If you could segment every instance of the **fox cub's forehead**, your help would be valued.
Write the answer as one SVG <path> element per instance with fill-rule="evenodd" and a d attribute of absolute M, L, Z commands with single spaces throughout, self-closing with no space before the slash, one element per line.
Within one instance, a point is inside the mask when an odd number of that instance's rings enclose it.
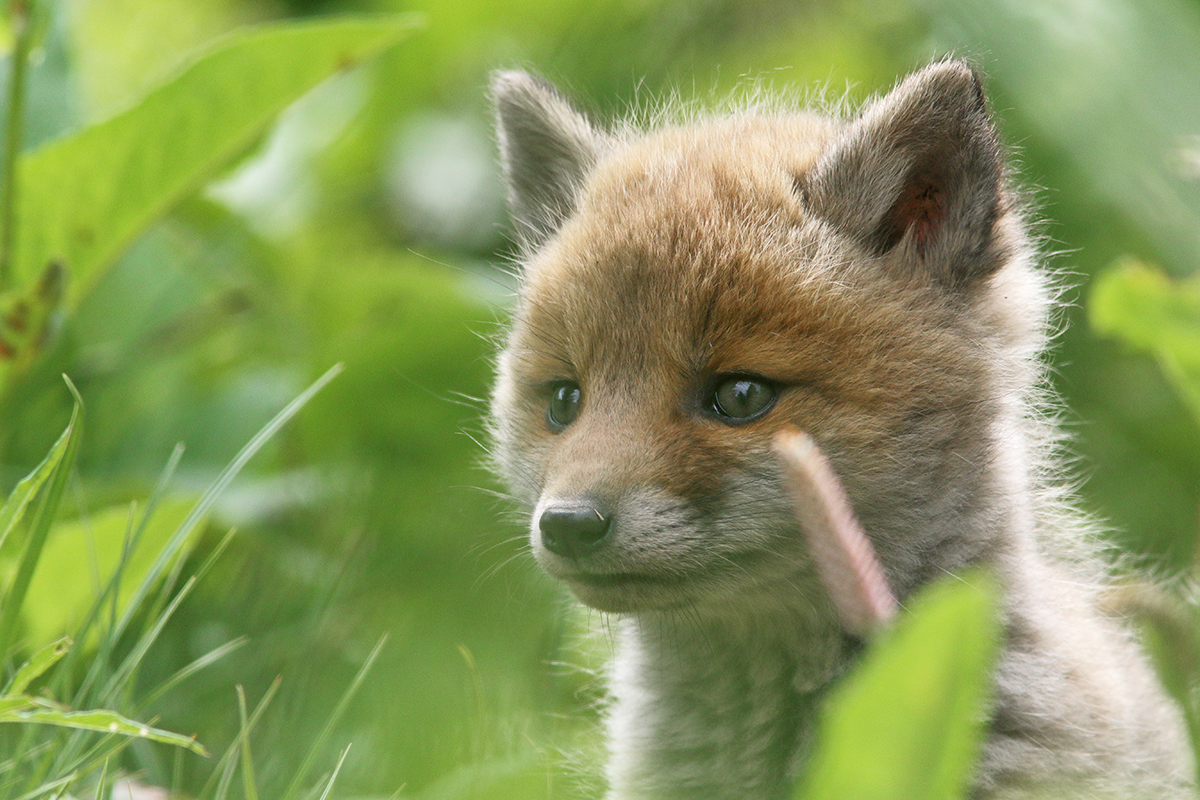
<path fill-rule="evenodd" d="M 822 285 L 836 288 L 838 259 L 822 252 L 822 227 L 808 217 L 796 185 L 837 131 L 834 122 L 812 114 L 777 118 L 733 118 L 686 128 L 667 129 L 615 147 L 586 178 L 575 211 L 527 265 L 524 290 L 526 313 L 545 317 L 538 327 L 571 328 L 595 342 L 597 336 L 612 338 L 631 320 L 642 319 L 689 341 L 712 332 L 701 329 L 717 320 L 728 327 L 752 313 L 761 328 L 764 314 L 776 307 L 786 317 L 803 316 L 806 305 L 827 304 Z"/>
<path fill-rule="evenodd" d="M 738 116 L 659 130 L 627 142 L 617 141 L 588 177 L 580 206 L 585 213 L 591 203 L 601 210 L 645 199 L 667 204 L 664 210 L 743 195 L 763 203 L 795 201 L 797 179 L 811 166 L 833 138 L 838 126 L 830 119 L 814 114 L 803 113 L 774 116 Z"/>
<path fill-rule="evenodd" d="M 832 121 L 815 115 L 803 114 L 771 118 L 748 116 L 664 129 L 627 141 L 616 141 L 585 178 L 575 212 L 558 233 L 570 245 L 586 247 L 591 242 L 630 246 L 653 244 L 701 248 L 721 235 L 764 235 L 765 229 L 796 222 L 804 210 L 796 185 L 834 136 L 835 127 Z"/>
<path fill-rule="evenodd" d="M 614 146 L 586 177 L 573 212 L 526 267 L 525 294 L 545 298 L 551 294 L 585 293 L 594 302 L 637 299 L 643 292 L 689 289 L 712 282 L 737 282 L 740 273 L 801 244 L 806 214 L 796 185 L 835 133 L 833 122 L 813 114 L 778 118 L 736 118 L 662 130 Z"/>

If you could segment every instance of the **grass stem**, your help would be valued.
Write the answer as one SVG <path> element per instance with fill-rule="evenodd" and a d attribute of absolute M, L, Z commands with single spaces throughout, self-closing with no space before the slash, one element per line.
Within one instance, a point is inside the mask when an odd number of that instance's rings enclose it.
<path fill-rule="evenodd" d="M 13 51 L 11 56 L 5 148 L 0 176 L 0 265 L 0 292 L 10 288 L 12 281 L 12 258 L 15 240 L 18 199 L 17 165 L 23 142 L 26 75 L 34 31 L 33 14 L 36 0 L 9 0 L 10 21 L 14 37 Z"/>

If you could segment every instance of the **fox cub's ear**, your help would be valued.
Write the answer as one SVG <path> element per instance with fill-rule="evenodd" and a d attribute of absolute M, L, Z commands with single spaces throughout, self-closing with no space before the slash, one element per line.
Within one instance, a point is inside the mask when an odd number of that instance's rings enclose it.
<path fill-rule="evenodd" d="M 491 85 L 497 116 L 497 132 L 503 168 L 508 185 L 508 201 L 521 243 L 529 251 L 541 246 L 574 210 L 577 192 L 604 145 L 604 137 L 547 82 L 521 71 L 506 71 L 493 73 Z"/>
<path fill-rule="evenodd" d="M 1001 262 L 993 246 L 993 224 L 1000 211 L 1002 199 L 1001 153 L 977 74 L 962 61 L 946 61 L 932 65 L 908 77 L 890 93 L 870 106 L 847 128 L 799 184 L 811 209 L 878 256 L 903 246 L 938 283 L 950 287 L 966 287 L 995 270 Z"/>

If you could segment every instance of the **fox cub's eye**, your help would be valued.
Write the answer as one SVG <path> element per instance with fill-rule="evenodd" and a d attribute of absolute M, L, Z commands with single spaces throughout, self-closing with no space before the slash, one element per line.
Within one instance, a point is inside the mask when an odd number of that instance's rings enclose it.
<path fill-rule="evenodd" d="M 569 381 L 563 381 L 554 384 L 551 388 L 551 396 L 548 411 L 548 419 L 552 427 L 556 429 L 561 429 L 571 424 L 575 419 L 578 413 L 581 400 L 581 390 L 577 383 Z"/>
<path fill-rule="evenodd" d="M 718 416 L 733 422 L 749 421 L 763 414 L 770 409 L 776 398 L 776 391 L 773 385 L 763 380 L 745 376 L 731 376 L 717 380 L 711 399 L 712 409 Z"/>

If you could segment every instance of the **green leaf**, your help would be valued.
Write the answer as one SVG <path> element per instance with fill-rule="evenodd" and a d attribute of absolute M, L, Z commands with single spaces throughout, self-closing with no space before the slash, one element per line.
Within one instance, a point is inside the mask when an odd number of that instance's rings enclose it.
<path fill-rule="evenodd" d="M 40 351 L 47 340 L 51 324 L 62 304 L 65 292 L 66 272 L 59 262 L 49 262 L 32 284 L 23 285 L 13 290 L 0 293 L 0 391 L 12 380 L 12 376 L 22 374 Z"/>
<path fill-rule="evenodd" d="M 938 583 L 921 593 L 896 628 L 873 643 L 860 668 L 831 696 L 824 713 L 811 766 L 800 797 L 812 800 L 947 800 L 963 797 L 977 756 L 990 686 L 990 673 L 999 640 L 996 591 L 988 575 L 973 572 L 964 579 L 953 578 Z"/>
<path fill-rule="evenodd" d="M 42 675 L 63 657 L 68 652 L 72 641 L 68 638 L 64 638 L 38 649 L 30 658 L 16 673 L 6 690 L 6 694 L 19 694 L 24 692 L 32 682 Z"/>
<path fill-rule="evenodd" d="M 16 631 L 16 623 L 23 608 L 25 599 L 50 529 L 54 521 L 82 433 L 82 400 L 75 386 L 64 376 L 75 402 L 70 421 L 60 440 L 65 440 L 63 453 L 49 474 L 49 485 L 41 496 L 24 550 L 17 566 L 17 572 L 0 605 L 0 658 L 6 657 Z"/>
<path fill-rule="evenodd" d="M 34 723 L 141 738 L 182 747 L 203 756 L 207 756 L 207 752 L 194 738 L 147 726 L 110 711 L 68 711 L 45 708 L 36 708 L 29 710 L 0 709 L 0 723 Z"/>
<path fill-rule="evenodd" d="M 1132 347 L 1151 352 L 1195 415 L 1200 421 L 1200 276 L 1181 281 L 1173 281 L 1160 269 L 1132 259 L 1124 259 L 1096 278 L 1090 295 L 1089 310 L 1091 324 L 1097 332 L 1122 339 Z"/>
<path fill-rule="evenodd" d="M 72 421 L 63 432 L 42 461 L 32 472 L 20 481 L 12 491 L 4 505 L 0 509 L 0 547 L 7 537 L 23 517 L 29 503 L 49 477 L 54 474 L 67 449 L 73 428 L 74 415 Z"/>
<path fill-rule="evenodd" d="M 22 156 L 18 172 L 21 189 L 14 266 L 17 282 L 25 282 L 54 260 L 65 264 L 72 277 L 70 297 L 76 301 L 137 235 L 182 199 L 202 187 L 221 168 L 246 150 L 286 106 L 336 71 L 351 67 L 407 37 L 417 25 L 414 17 L 391 15 L 275 25 L 246 30 L 223 39 L 174 78 L 154 91 L 129 110 Z"/>
<path fill-rule="evenodd" d="M 38 569 L 31 582 L 23 615 L 28 637 L 32 643 L 40 643 L 72 631 L 87 616 L 97 594 L 104 590 L 106 579 L 120 568 L 121 577 L 113 608 L 123 614 L 142 579 L 150 570 L 161 549 L 172 537 L 195 504 L 194 498 L 173 498 L 162 502 L 154 515 L 148 522 L 133 552 L 125 553 L 131 511 L 128 505 L 119 505 L 89 514 L 85 517 L 57 523 L 43 550 Z M 186 541 L 184 547 L 174 555 L 176 559 L 186 556 L 189 547 Z"/>

